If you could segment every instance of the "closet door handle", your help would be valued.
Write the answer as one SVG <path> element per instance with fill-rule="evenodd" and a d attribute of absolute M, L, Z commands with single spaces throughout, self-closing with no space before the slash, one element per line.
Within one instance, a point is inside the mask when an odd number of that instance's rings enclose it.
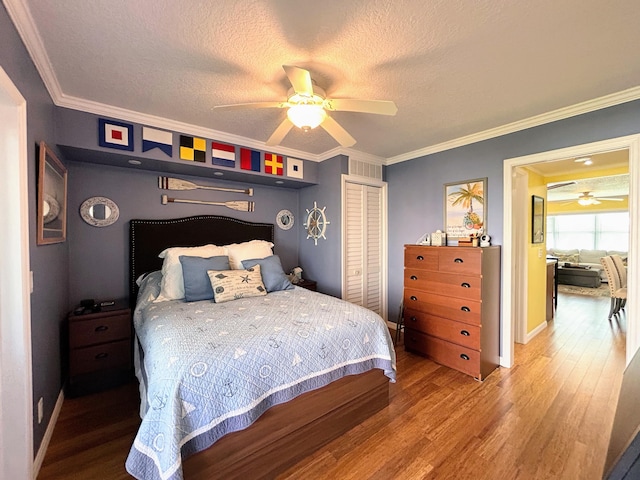
<path fill-rule="evenodd" d="M 470 284 L 466 282 L 463 282 L 461 285 L 461 287 L 466 288 L 470 288 Z"/>
<path fill-rule="evenodd" d="M 462 311 L 466 312 L 470 312 L 470 308 L 466 306 L 462 306 L 461 309 Z"/>
<path fill-rule="evenodd" d="M 466 336 L 470 336 L 470 333 L 469 332 L 465 330 L 461 330 L 460 333 L 461 335 Z"/>
<path fill-rule="evenodd" d="M 96 327 L 94 331 L 97 332 L 103 332 L 108 330 L 109 328 L 108 326 L 102 325 L 97 327 Z"/>
<path fill-rule="evenodd" d="M 416 259 L 420 261 L 424 260 L 424 257 L 420 255 L 415 258 L 418 258 Z"/>
<path fill-rule="evenodd" d="M 455 258 L 454 261 L 456 263 L 463 263 L 463 259 L 459 258 Z"/>
<path fill-rule="evenodd" d="M 410 277 L 410 279 L 415 281 L 416 280 L 418 279 L 417 276 L 413 275 Z"/>
<path fill-rule="evenodd" d="M 460 358 L 467 361 L 469 360 L 469 356 L 465 355 L 467 354 L 462 354 L 461 353 Z"/>
<path fill-rule="evenodd" d="M 413 301 L 417 301 L 417 297 L 416 296 L 412 296 L 409 298 Z"/>

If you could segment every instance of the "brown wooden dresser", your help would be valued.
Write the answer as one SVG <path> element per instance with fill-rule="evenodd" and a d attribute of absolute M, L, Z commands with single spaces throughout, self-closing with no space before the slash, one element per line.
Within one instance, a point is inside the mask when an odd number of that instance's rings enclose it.
<path fill-rule="evenodd" d="M 130 379 L 132 375 L 132 328 L 131 311 L 125 301 L 121 301 L 110 307 L 104 307 L 99 311 L 91 313 L 79 314 L 71 313 L 68 317 L 68 339 L 69 349 L 68 353 L 69 373 L 66 392 L 67 396 L 76 396 L 101 390 L 114 386 Z"/>
<path fill-rule="evenodd" d="M 405 245 L 404 294 L 404 306 L 405 346 L 406 350 L 424 355 L 439 363 L 468 374 L 479 380 L 486 378 L 499 364 L 500 288 L 500 247 L 436 247 L 416 245 Z"/>

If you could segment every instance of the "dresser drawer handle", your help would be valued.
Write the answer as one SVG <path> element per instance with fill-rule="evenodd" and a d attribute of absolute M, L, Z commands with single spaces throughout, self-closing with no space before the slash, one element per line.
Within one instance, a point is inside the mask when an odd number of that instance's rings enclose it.
<path fill-rule="evenodd" d="M 97 327 L 96 327 L 94 331 L 97 332 L 103 332 L 108 330 L 109 328 L 108 326 L 102 325 Z"/>
<path fill-rule="evenodd" d="M 415 258 L 418 258 L 416 259 L 420 261 L 424 260 L 424 257 L 420 255 Z"/>
<path fill-rule="evenodd" d="M 417 276 L 413 275 L 409 278 L 412 280 L 416 280 L 418 279 Z"/>
<path fill-rule="evenodd" d="M 96 360 L 106 359 L 109 355 L 108 353 L 104 352 L 97 354 L 95 357 Z"/>
<path fill-rule="evenodd" d="M 454 261 L 456 263 L 463 263 L 463 259 L 459 258 L 455 258 Z"/>
<path fill-rule="evenodd" d="M 417 320 L 418 319 L 414 316 L 410 317 L 410 319 L 412 322 L 416 322 Z"/>
<path fill-rule="evenodd" d="M 465 354 L 461 354 L 460 357 L 462 359 L 467 361 L 469 360 L 469 356 Z"/>
<path fill-rule="evenodd" d="M 461 287 L 466 288 L 470 288 L 470 284 L 466 282 L 463 282 L 461 285 Z"/>
<path fill-rule="evenodd" d="M 470 333 L 468 331 L 464 330 L 460 331 L 460 334 L 464 336 L 470 336 Z"/>
<path fill-rule="evenodd" d="M 417 301 L 418 300 L 416 296 L 412 296 L 409 298 L 413 301 Z"/>
<path fill-rule="evenodd" d="M 462 306 L 461 309 L 462 311 L 466 312 L 470 312 L 470 308 L 466 306 Z"/>

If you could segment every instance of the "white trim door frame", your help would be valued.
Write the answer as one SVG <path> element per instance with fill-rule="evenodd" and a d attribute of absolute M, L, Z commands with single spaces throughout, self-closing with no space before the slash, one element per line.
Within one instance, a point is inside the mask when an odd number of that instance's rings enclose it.
<path fill-rule="evenodd" d="M 0 210 L 0 222 L 3 231 L 0 237 L 0 251 L 7 252 L 3 257 L 0 275 L 0 479 L 31 479 L 33 475 L 33 426 L 31 348 L 29 238 L 27 125 L 27 103 L 4 70 L 0 66 L 0 163 L 2 170 L 0 177 L 0 204 L 6 206 Z"/>
<path fill-rule="evenodd" d="M 626 308 L 627 329 L 626 344 L 627 365 L 640 346 L 640 328 L 637 315 L 640 311 L 640 257 L 637 253 L 640 246 L 640 209 L 638 205 L 640 198 L 640 134 L 637 134 L 525 156 L 504 160 L 503 181 L 503 196 L 504 204 L 503 227 L 504 231 L 503 262 L 501 350 L 501 366 L 511 367 L 514 359 L 514 336 L 516 321 L 526 331 L 526 314 L 523 318 L 516 285 L 523 284 L 522 272 L 517 270 L 516 265 L 519 260 L 514 243 L 514 215 L 518 214 L 513 199 L 513 174 L 516 167 L 625 149 L 629 150 L 629 212 L 630 222 L 628 286 L 628 298 Z"/>

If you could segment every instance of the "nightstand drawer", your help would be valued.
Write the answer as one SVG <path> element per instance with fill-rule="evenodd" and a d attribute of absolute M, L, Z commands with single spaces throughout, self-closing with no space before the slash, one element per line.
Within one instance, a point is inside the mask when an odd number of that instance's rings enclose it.
<path fill-rule="evenodd" d="M 104 316 L 100 318 L 93 318 L 85 320 L 77 319 L 80 317 L 75 317 L 74 321 L 70 322 L 69 329 L 69 342 L 70 348 L 82 347 L 104 343 L 122 339 L 128 339 L 131 335 L 131 320 L 129 312 L 113 316 Z"/>
<path fill-rule="evenodd" d="M 72 349 L 70 352 L 70 374 L 71 376 L 113 368 L 129 369 L 131 366 L 131 340 L 129 339 L 89 347 Z"/>

